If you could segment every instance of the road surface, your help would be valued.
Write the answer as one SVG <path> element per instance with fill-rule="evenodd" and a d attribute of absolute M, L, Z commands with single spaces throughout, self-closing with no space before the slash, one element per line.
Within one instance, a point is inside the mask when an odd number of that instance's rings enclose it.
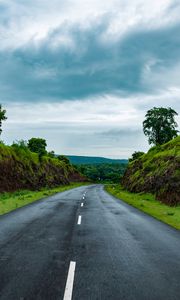
<path fill-rule="evenodd" d="M 78 188 L 61 193 L 39 201 L 0 217 L 0 300 L 47 300 L 71 300 L 124 300 L 173 300 L 180 299 L 180 235 L 178 231 L 164 224 L 107 194 L 101 185 L 92 185 Z"/>

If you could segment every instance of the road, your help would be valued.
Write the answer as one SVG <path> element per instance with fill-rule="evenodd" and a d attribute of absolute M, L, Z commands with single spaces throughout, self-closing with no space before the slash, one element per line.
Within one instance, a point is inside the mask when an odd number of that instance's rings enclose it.
<path fill-rule="evenodd" d="M 46 300 L 66 300 L 70 299 L 77 300 L 142 300 L 171 300 L 180 299 L 180 235 L 178 231 L 164 224 L 107 194 L 101 185 L 92 185 L 78 188 L 61 193 L 55 195 L 39 201 L 0 217 L 0 300 L 34 300 L 39 299 Z"/>

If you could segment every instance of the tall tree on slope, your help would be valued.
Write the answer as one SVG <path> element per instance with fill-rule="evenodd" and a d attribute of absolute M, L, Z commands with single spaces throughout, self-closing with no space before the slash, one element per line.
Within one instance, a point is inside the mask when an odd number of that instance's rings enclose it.
<path fill-rule="evenodd" d="M 178 115 L 176 111 L 171 108 L 165 108 L 161 107 L 159 108 L 155 107 L 149 110 L 148 110 L 145 116 L 146 118 L 143 123 L 143 128 L 144 134 L 149 137 L 148 138 L 149 144 L 160 145 L 165 143 L 169 141 L 178 135 L 178 130 L 175 130 L 178 126 L 175 120 L 175 116 Z"/>
<path fill-rule="evenodd" d="M 1 126 L 2 128 L 2 121 L 5 121 L 7 119 L 6 114 L 6 110 L 3 109 L 1 103 L 0 106 L 0 136 L 2 132 Z"/>

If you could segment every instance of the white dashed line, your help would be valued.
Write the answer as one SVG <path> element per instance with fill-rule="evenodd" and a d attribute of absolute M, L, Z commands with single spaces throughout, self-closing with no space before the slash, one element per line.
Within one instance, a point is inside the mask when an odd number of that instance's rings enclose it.
<path fill-rule="evenodd" d="M 83 217 L 79 216 L 78 219 L 78 223 L 76 224 L 81 225 L 81 218 Z"/>
<path fill-rule="evenodd" d="M 63 300 L 71 300 L 72 298 L 73 287 L 74 279 L 76 264 L 76 262 L 71 261 L 70 264 L 68 274 L 66 285 L 65 289 L 64 296 Z"/>
<path fill-rule="evenodd" d="M 84 203 L 81 203 L 81 207 L 85 206 L 84 205 Z"/>

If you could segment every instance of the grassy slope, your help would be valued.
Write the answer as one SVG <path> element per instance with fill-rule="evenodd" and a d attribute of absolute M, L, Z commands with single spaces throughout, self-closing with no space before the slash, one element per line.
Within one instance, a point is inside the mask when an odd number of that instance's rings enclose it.
<path fill-rule="evenodd" d="M 108 192 L 117 198 L 118 198 L 139 209 L 146 213 L 167 224 L 179 230 L 180 230 L 180 206 L 175 207 L 171 207 L 167 205 L 163 204 L 155 199 L 155 198 L 152 194 L 138 193 L 140 194 L 135 193 L 131 193 L 121 188 L 120 185 L 108 185 L 106 186 L 105 187 L 106 191 Z"/>
<path fill-rule="evenodd" d="M 37 190 L 43 187 L 47 186 L 51 188 L 55 187 L 60 185 L 67 184 L 72 181 L 79 182 L 83 180 L 82 176 L 76 171 L 72 165 L 65 162 L 56 158 L 52 158 L 48 156 L 43 156 L 40 160 L 38 154 L 32 152 L 25 147 L 13 146 L 7 146 L 0 143 L 0 192 L 9 192 L 19 190 Z"/>
<path fill-rule="evenodd" d="M 0 194 L 0 215 L 2 215 L 18 208 L 26 205 L 33 202 L 51 195 L 61 192 L 84 185 L 86 183 L 72 183 L 72 184 L 64 186 L 60 186 L 52 189 L 49 189 L 45 188 L 39 191 L 31 191 L 25 190 L 19 191 L 12 193 L 4 193 Z"/>
<path fill-rule="evenodd" d="M 122 181 L 122 185 L 131 192 L 151 192 L 155 194 L 159 200 L 165 203 L 172 205 L 180 203 L 180 135 L 178 137 L 163 145 L 151 148 L 148 152 L 138 159 L 134 161 L 129 164 Z"/>

